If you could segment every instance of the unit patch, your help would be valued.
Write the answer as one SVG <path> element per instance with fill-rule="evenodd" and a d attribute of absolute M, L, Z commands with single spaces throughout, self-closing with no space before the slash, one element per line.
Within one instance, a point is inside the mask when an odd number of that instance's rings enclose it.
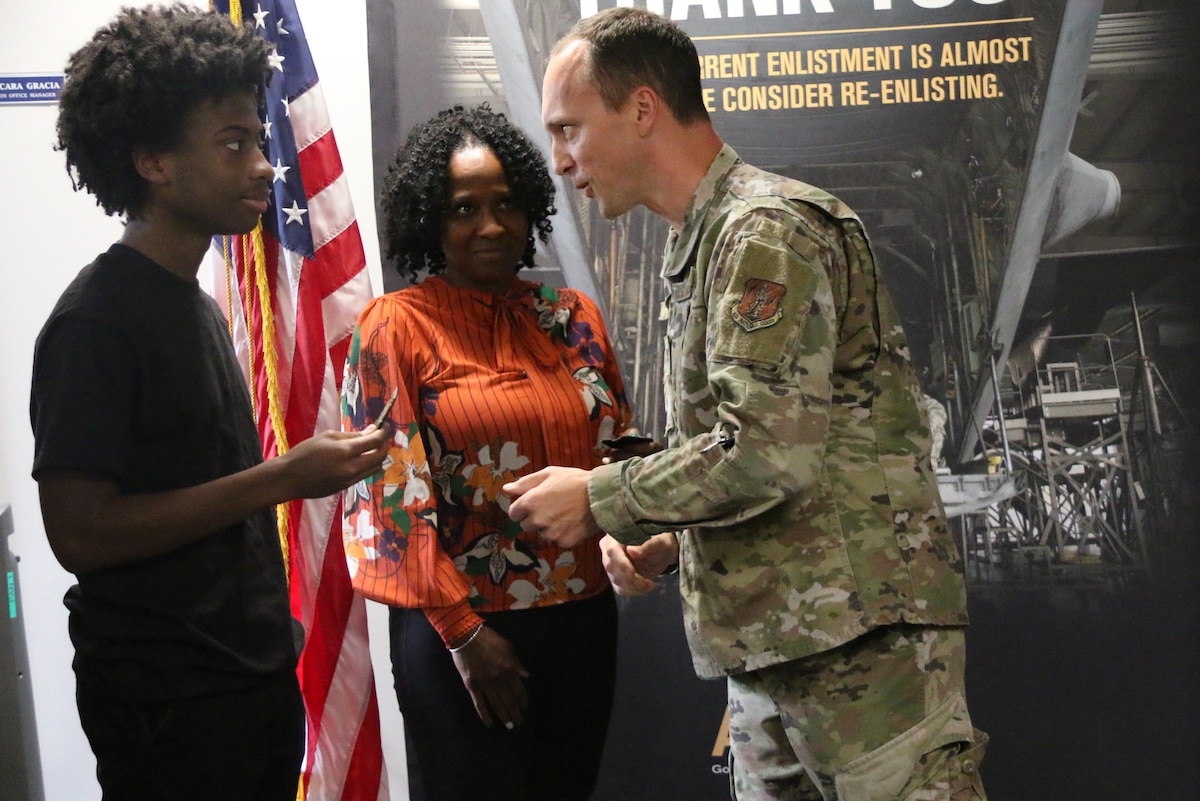
<path fill-rule="evenodd" d="M 773 325 L 782 318 L 781 302 L 788 288 L 780 283 L 757 278 L 748 278 L 745 283 L 742 297 L 732 310 L 732 317 L 745 331 L 749 332 Z"/>

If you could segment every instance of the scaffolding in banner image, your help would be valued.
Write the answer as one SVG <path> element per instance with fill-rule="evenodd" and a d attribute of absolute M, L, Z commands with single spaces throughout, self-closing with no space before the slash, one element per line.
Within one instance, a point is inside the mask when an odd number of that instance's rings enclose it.
<path fill-rule="evenodd" d="M 1020 414 L 1007 419 L 1001 414 L 989 420 L 985 435 L 987 475 L 973 480 L 995 496 L 995 502 L 964 509 L 957 522 L 969 578 L 976 581 L 1036 579 L 1109 583 L 1145 573 L 1149 565 L 1145 527 L 1146 493 L 1134 474 L 1118 373 L 1106 342 L 1103 361 L 1049 361 L 1040 366 L 1020 397 Z M 971 477 L 951 476 L 955 480 L 971 482 Z M 949 482 L 943 477 L 943 497 Z M 1080 348 L 1078 354 L 1084 356 L 1090 349 Z"/>

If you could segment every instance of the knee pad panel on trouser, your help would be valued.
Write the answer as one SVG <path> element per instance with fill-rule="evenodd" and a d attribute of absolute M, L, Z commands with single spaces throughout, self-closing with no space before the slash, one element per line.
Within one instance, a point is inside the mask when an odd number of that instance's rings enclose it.
<path fill-rule="evenodd" d="M 948 698 L 920 723 L 871 752 L 845 765 L 834 777 L 839 801 L 957 801 L 984 797 L 977 767 L 986 743 L 986 736 L 972 727 L 963 697 L 958 693 Z"/>

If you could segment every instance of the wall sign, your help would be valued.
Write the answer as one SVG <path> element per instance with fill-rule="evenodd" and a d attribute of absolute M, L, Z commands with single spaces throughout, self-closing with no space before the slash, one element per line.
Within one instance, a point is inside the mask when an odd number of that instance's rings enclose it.
<path fill-rule="evenodd" d="M 32 74 L 30 75 L 0 75 L 0 104 L 6 105 L 17 104 L 52 104 L 57 103 L 64 79 L 63 74 Z"/>

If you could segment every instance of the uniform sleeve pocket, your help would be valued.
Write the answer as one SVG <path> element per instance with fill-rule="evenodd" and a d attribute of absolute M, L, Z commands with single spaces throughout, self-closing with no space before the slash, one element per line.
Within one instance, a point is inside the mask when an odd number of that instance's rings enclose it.
<path fill-rule="evenodd" d="M 737 244 L 728 261 L 733 266 L 729 280 L 722 288 L 710 316 L 710 340 L 708 349 L 712 361 L 744 365 L 758 372 L 778 377 L 782 370 L 795 356 L 811 316 L 820 313 L 817 295 L 822 269 L 819 264 L 805 260 L 784 243 L 750 235 Z"/>

